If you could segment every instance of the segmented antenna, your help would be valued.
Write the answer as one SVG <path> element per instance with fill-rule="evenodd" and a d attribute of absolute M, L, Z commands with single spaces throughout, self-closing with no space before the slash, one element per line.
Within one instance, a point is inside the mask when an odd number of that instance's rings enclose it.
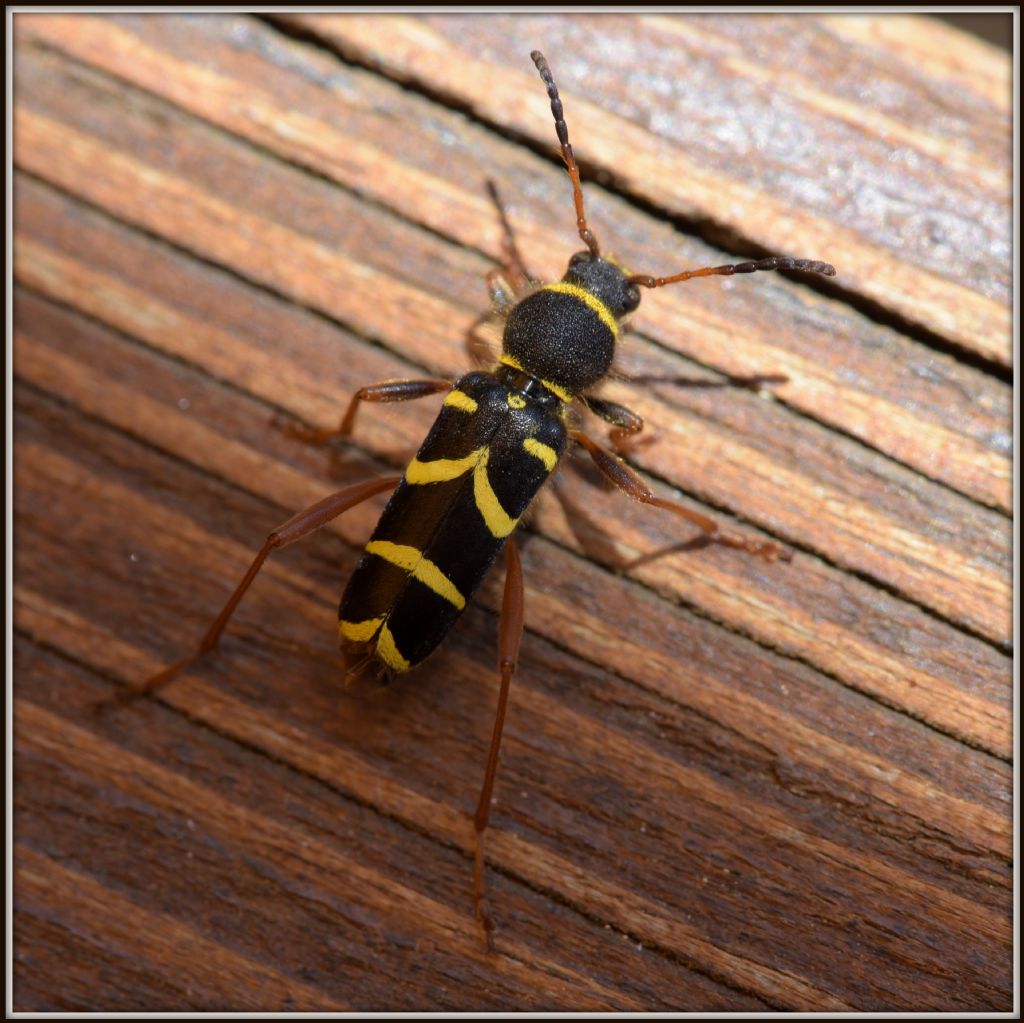
<path fill-rule="evenodd" d="M 588 228 L 584 211 L 583 197 L 579 172 L 568 137 L 567 125 L 564 120 L 562 104 L 549 66 L 544 56 L 538 49 L 530 54 L 542 79 L 546 85 L 561 151 L 572 185 L 579 236 L 589 249 L 594 259 L 600 255 L 599 245 L 593 232 Z"/>
<path fill-rule="evenodd" d="M 552 73 L 546 59 L 538 49 L 530 54 L 547 89 L 561 152 L 571 181 L 579 235 L 595 259 L 600 255 L 599 243 L 587 225 L 579 171 L 568 136 L 562 105 Z M 656 277 L 644 274 L 631 275 L 628 279 L 629 283 L 649 288 L 655 288 L 697 277 L 718 275 L 729 276 L 736 274 L 776 270 L 795 270 L 835 277 L 836 271 L 832 265 L 818 261 L 774 256 L 760 260 L 687 271 L 667 277 Z"/>
<path fill-rule="evenodd" d="M 774 256 L 760 260 L 687 271 L 668 277 L 657 277 L 641 274 L 628 277 L 629 283 L 649 288 L 654 288 L 697 277 L 717 275 L 729 276 L 736 274 L 776 270 L 794 270 L 817 273 L 826 276 L 836 276 L 835 268 L 830 264 L 818 261 Z"/>

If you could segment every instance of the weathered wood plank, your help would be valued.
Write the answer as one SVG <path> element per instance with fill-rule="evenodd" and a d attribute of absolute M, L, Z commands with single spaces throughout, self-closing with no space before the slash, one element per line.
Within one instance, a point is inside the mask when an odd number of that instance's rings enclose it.
<path fill-rule="evenodd" d="M 99 883 L 83 871 L 70 869 L 51 857 L 21 845 L 16 850 L 16 874 L 22 899 L 21 912 L 41 921 L 58 914 L 67 929 L 104 934 L 107 953 L 142 967 L 148 973 L 161 973 L 177 990 L 169 992 L 162 1008 L 174 1011 L 196 981 L 208 990 L 229 989 L 236 1000 L 207 1007 L 257 1010 L 271 1001 L 310 1012 L 322 1005 L 321 993 L 295 981 L 268 963 L 256 963 L 232 954 L 223 942 L 209 939 L 197 929 L 182 924 L 176 914 L 148 912 L 132 900 L 116 895 L 111 886 Z M 64 720 L 46 722 L 29 704 L 18 708 L 21 730 L 30 732 L 39 744 L 62 745 L 67 754 L 68 723 Z M 123 1000 L 127 1008 L 134 1000 L 132 991 L 105 990 L 100 998 L 94 988 L 90 1000 L 100 1012 Z M 59 726 L 47 735 L 47 724 Z M 182 807 L 176 803 L 172 809 L 178 813 Z"/>
<path fill-rule="evenodd" d="M 497 969 L 477 953 L 476 936 L 464 924 L 465 887 L 463 858 L 331 793 L 304 774 L 290 772 L 214 735 L 194 756 L 180 757 L 196 740 L 186 719 L 154 709 L 156 720 L 100 730 L 83 697 L 99 695 L 99 686 L 69 686 L 68 666 L 50 655 L 50 699 L 61 698 L 61 710 L 25 703 L 18 708 L 31 739 L 22 750 L 33 781 L 33 807 L 64 818 L 80 803 L 59 785 L 64 761 L 77 764 L 80 783 L 105 814 L 90 827 L 70 825 L 54 852 L 77 867 L 38 864 L 55 882 L 49 898 L 59 907 L 68 897 L 61 887 L 74 885 L 79 901 L 99 894 L 100 884 L 82 875 L 97 874 L 107 889 L 132 880 L 141 865 L 124 859 L 125 846 L 146 862 L 150 886 L 134 893 L 140 904 L 128 909 L 112 899 L 92 929 L 130 963 L 140 956 L 115 930 L 129 921 L 146 932 L 149 974 L 187 981 L 165 1005 L 229 1009 L 267 1007 L 341 1010 L 383 1004 L 414 1009 L 423 993 L 407 983 L 413 962 L 439 976 L 454 970 L 465 975 L 466 988 L 438 997 L 438 1005 L 474 1004 L 499 1006 L 515 994 L 536 1007 L 573 998 L 594 1008 L 637 1005 L 628 995 L 603 987 L 603 981 L 535 961 L 529 947 L 514 948 Z M 195 921 L 197 945 L 210 934 L 210 977 L 188 968 L 196 949 L 173 923 L 181 915 Z M 671 965 L 663 985 L 689 984 L 715 998 L 716 985 Z M 606 963 L 609 979 L 638 954 L 623 942 L 623 952 Z M 42 896 L 30 875 L 32 915 L 45 916 Z M 40 829 L 34 814 L 27 814 L 24 843 L 32 842 Z M 96 990 L 82 992 L 87 1004 L 107 1004 Z M 724 991 L 724 1004 L 758 1004 Z M 263 970 L 264 984 L 254 986 L 245 972 Z M 82 715 L 75 722 L 67 716 L 69 698 Z M 459 970 L 460 960 L 476 958 L 479 967 Z M 141 925 L 147 914 L 158 914 L 150 930 Z M 390 953 L 388 966 L 373 966 L 383 952 Z M 583 923 L 595 938 L 603 928 Z M 376 848 L 373 862 L 362 862 Z"/>
<path fill-rule="evenodd" d="M 1011 129 L 1008 94 L 1001 103 L 955 85 L 941 60 L 921 69 L 892 37 L 876 36 L 872 46 L 851 46 L 853 35 L 832 33 L 831 23 L 801 15 L 760 19 L 719 16 L 665 19 L 624 15 L 600 24 L 583 15 L 557 18 L 557 37 L 578 138 L 587 139 L 597 165 L 664 209 L 692 218 L 708 216 L 767 246 L 810 252 L 827 239 L 831 259 L 843 268 L 844 285 L 938 334 L 1005 366 L 1010 363 L 1010 259 Z M 419 18 L 288 15 L 286 19 L 335 44 L 346 56 L 454 97 L 497 122 L 543 143 L 543 99 L 533 95 L 521 55 L 550 38 L 555 25 L 543 16 L 509 18 L 498 33 L 483 21 L 443 15 Z M 988 47 L 1008 86 L 1006 56 Z M 964 48 L 976 54 L 984 43 Z"/>
<path fill-rule="evenodd" d="M 90 415 L 155 443 L 178 459 L 256 492 L 269 501 L 294 508 L 323 489 L 309 475 L 276 463 L 277 459 L 245 447 L 245 432 L 252 428 L 245 415 L 220 397 L 215 405 L 175 375 L 160 374 L 125 343 L 85 323 L 76 323 L 58 311 L 34 310 L 32 301 L 23 299 L 42 335 L 60 336 L 71 360 L 19 331 L 19 350 L 26 364 L 25 378 Z M 634 667 L 628 674 L 644 676 L 653 687 L 667 686 L 666 695 L 687 687 L 704 673 L 686 667 L 698 653 L 686 647 L 673 654 L 656 654 L 655 633 L 669 631 L 677 611 L 662 608 L 659 602 L 623 580 L 620 584 L 631 597 L 607 595 L 611 604 L 644 606 L 650 625 L 632 622 L 630 628 L 607 638 L 600 636 L 599 618 L 585 614 L 590 601 L 574 612 L 572 593 L 585 584 L 599 602 L 600 591 L 610 585 L 606 572 L 585 572 L 577 560 L 537 537 L 524 557 L 534 559 L 534 544 L 544 544 L 544 554 L 536 556 L 538 563 L 559 568 L 549 576 L 567 580 L 561 590 L 544 581 L 544 572 L 537 579 L 537 598 L 551 608 L 537 616 L 538 628 L 582 656 L 619 665 L 622 671 L 646 648 L 652 665 Z M 202 427 L 192 422 L 192 415 L 167 415 L 156 403 L 129 391 L 119 380 L 137 379 L 144 374 L 165 395 L 183 389 L 205 408 Z M 740 705 L 728 724 L 753 740 L 763 734 L 770 708 L 762 704 L 752 707 Z M 722 716 L 738 697 L 734 682 L 720 690 L 712 679 L 701 683 L 706 692 L 687 696 Z M 837 749 L 834 759 L 855 773 L 877 774 L 882 767 L 866 759 L 872 744 L 868 737 L 860 736 L 856 753 Z M 357 550 L 376 514 L 371 509 L 354 513 L 359 521 L 341 520 L 337 529 Z M 102 347 L 110 350 L 103 363 L 116 369 L 107 377 L 88 371 L 87 362 Z M 952 805 L 946 826 L 975 830 L 979 822 L 963 820 L 964 807 Z M 792 739 L 802 712 L 794 707 L 779 728 Z M 679 662 L 679 678 L 660 683 L 656 680 L 667 666 L 662 660 Z M 989 819 L 986 830 L 1005 838 L 1006 832 L 998 817 Z M 827 740 L 817 735 L 806 744 L 816 750 Z M 834 717 L 827 723 L 830 733 L 838 727 Z M 243 566 L 246 552 L 243 545 L 237 564 Z M 666 636 L 663 644 L 673 645 L 673 637 Z M 225 578 L 233 575 L 225 564 Z M 493 593 L 484 600 L 493 605 Z M 582 496 L 582 485 L 574 489 Z"/>
<path fill-rule="evenodd" d="M 323 423 L 338 415 L 337 395 L 353 391 L 363 379 L 385 379 L 411 370 L 314 317 L 299 322 L 288 307 L 225 277 L 213 281 L 190 262 L 27 181 L 19 189 L 27 225 L 18 237 L 19 279 L 219 378 L 227 377 L 271 403 Z M 1009 684 L 1002 654 L 819 561 L 796 572 L 755 571 L 726 554 L 710 565 L 707 558 L 659 559 L 634 570 L 640 579 L 741 629 L 767 636 L 777 646 L 862 690 L 874 693 L 949 732 L 1002 755 L 1010 755 Z M 98 372 L 91 363 L 95 346 L 114 342 L 88 330 L 79 343 L 68 322 L 39 307 L 18 330 L 20 373 L 89 413 L 136 432 L 225 478 L 250 486 L 259 477 L 262 492 L 287 508 L 309 505 L 323 493 L 316 460 L 299 476 L 255 456 L 250 444 L 266 449 L 266 438 L 239 433 L 230 439 L 192 425 L 193 415 L 209 415 L 205 408 L 183 419 L 173 407 L 173 394 L 150 404 L 130 392 L 131 380 L 151 374 L 124 344 L 103 364 L 123 368 Z M 678 534 L 672 522 L 663 523 L 570 475 L 557 483 L 560 501 L 542 499 L 534 524 L 569 547 L 610 564 L 671 544 Z M 359 437 L 398 466 L 428 427 L 432 408 L 407 405 L 361 420 Z M 339 527 L 353 543 L 369 531 L 373 515 L 358 511 Z M 59 241 L 67 224 L 75 223 L 74 239 Z M 185 422 L 196 437 L 187 441 L 181 435 Z M 61 336 L 61 352 L 45 341 Z M 336 353 L 345 350 L 349 360 L 340 365 Z M 756 420 L 746 428 L 753 434 L 761 424 Z M 750 401 L 753 412 L 765 403 Z"/>
<path fill-rule="evenodd" d="M 888 919 L 902 919 L 901 954 L 911 933 L 927 947 L 942 938 L 974 948 L 1006 933 L 996 892 L 1010 881 L 1001 861 L 1009 846 L 990 834 L 1001 827 L 998 809 L 987 824 L 953 800 L 944 826 L 937 823 L 935 780 L 949 772 L 950 743 L 907 723 L 900 771 L 841 754 L 808 764 L 813 749 L 786 720 L 787 737 L 772 736 L 776 726 L 745 707 L 749 739 L 713 724 L 698 747 L 690 746 L 696 721 L 678 718 L 677 704 L 644 696 L 606 672 L 584 681 L 569 661 L 526 655 L 504 762 L 503 813 L 511 823 L 496 833 L 490 855 L 500 870 L 526 877 L 534 890 L 561 889 L 561 900 L 585 906 L 649 948 L 675 949 L 775 1003 L 836 1006 L 844 984 L 862 985 L 876 968 L 864 962 L 870 950 L 887 958 Z M 380 713 L 330 686 L 332 654 L 313 599 L 316 577 L 327 575 L 322 550 L 305 554 L 316 575 L 304 581 L 278 566 L 256 592 L 241 624 L 259 637 L 256 649 L 230 643 L 230 664 L 221 659 L 202 673 L 223 679 L 216 689 L 189 679 L 165 697 L 208 728 L 271 754 L 271 764 L 288 763 L 415 827 L 468 847 L 468 824 L 442 793 L 464 790 L 464 778 L 483 752 L 485 709 L 476 693 L 491 656 L 486 639 L 442 655 L 443 686 L 411 687 Z M 165 469 L 163 509 L 93 475 L 85 464 L 26 448 L 40 494 L 64 496 L 44 479 L 53 473 L 67 488 L 66 507 L 48 511 L 48 521 L 109 575 L 72 599 L 60 598 L 68 562 L 47 586 L 71 617 L 56 629 L 45 600 L 22 627 L 124 679 L 149 661 L 96 628 L 121 614 L 112 601 L 133 576 L 154 605 L 167 609 L 147 631 L 157 639 L 170 627 L 184 643 L 191 604 L 213 601 L 223 576 L 246 552 L 222 539 L 203 544 L 204 571 L 183 594 L 176 569 L 203 535 L 187 522 L 203 489 Z M 764 694 L 779 690 L 784 705 L 799 701 L 801 671 L 768 661 L 759 672 L 750 649 L 730 665 L 716 664 L 715 679 L 745 678 Z M 936 749 L 917 789 L 927 806 L 915 812 L 906 794 L 887 807 L 881 791 L 907 787 L 906 757 L 919 755 L 921 738 Z M 837 921 L 824 907 L 854 878 L 865 900 L 858 908 L 872 937 Z M 820 920 L 814 942 L 831 950 L 817 958 L 821 990 L 784 979 L 806 950 L 809 920 Z M 930 880 L 905 831 L 926 820 L 936 881 L 956 863 L 956 893 Z M 833 688 L 829 725 L 873 732 L 870 716 Z M 233 534 L 240 530 L 238 508 L 223 507 L 222 487 L 200 499 Z M 285 645 L 271 639 L 287 604 L 299 625 Z M 63 440 L 68 453 L 98 448 L 81 426 Z M 987 768 L 985 758 L 960 750 L 957 773 Z M 749 887 L 762 892 L 761 926 L 751 931 Z M 826 976 L 839 958 L 858 960 L 841 985 Z M 710 626 L 690 621 L 685 644 L 699 649 Z M 73 521 L 83 502 L 103 504 L 99 521 Z M 937 983 L 916 952 L 920 998 Z M 896 750 L 896 727 L 883 712 L 887 749 Z M 703 934 L 686 920 L 715 921 L 711 945 Z M 781 912 L 805 924 L 775 935 Z M 116 537 L 104 524 L 115 513 L 127 518 Z M 44 546 L 35 576 L 58 561 Z M 90 602 L 100 598 L 111 612 L 85 617 Z M 431 768 L 426 776 L 408 769 L 425 755 Z M 858 786 L 834 777 L 866 770 Z M 949 846 L 936 839 L 951 829 L 961 832 Z M 339 861 L 323 875 L 352 874 Z M 576 849 L 572 860 L 553 852 L 561 847 Z M 723 841 L 732 849 L 720 874 Z M 850 818 L 860 788 L 863 811 Z M 637 723 L 653 719 L 656 727 L 637 730 Z M 254 833 L 237 836 L 247 850 Z"/>
<path fill-rule="evenodd" d="M 545 19 L 399 18 L 296 21 L 364 68 L 247 18 L 18 16 L 16 243 L 17 748 L 16 1007 L 36 1009 L 525 1010 L 1008 1009 L 1011 1004 L 1009 388 L 976 328 L 1005 308 L 1006 280 L 909 244 L 901 272 L 872 292 L 870 261 L 890 261 L 913 210 L 873 220 L 862 205 L 881 182 L 883 142 L 910 156 L 889 172 L 933 199 L 941 232 L 959 229 L 948 208 L 969 184 L 986 211 L 997 208 L 1005 170 L 998 75 L 952 37 L 913 70 L 905 19 L 598 19 L 564 18 L 566 56 L 549 49 L 585 170 L 615 169 L 614 195 L 587 182 L 588 211 L 603 240 L 634 266 L 659 270 L 790 244 L 811 223 L 829 221 L 853 270 L 836 293 L 769 276 L 649 297 L 620 363 L 629 376 L 720 380 L 723 373 L 786 372 L 774 402 L 751 393 L 616 381 L 607 393 L 642 410 L 662 438 L 636 455 L 658 489 L 798 545 L 792 566 L 753 564 L 725 550 L 672 551 L 682 531 L 570 466 L 540 501 L 525 542 L 528 630 L 510 712 L 489 851 L 500 955 L 488 957 L 472 923 L 469 821 L 493 711 L 495 614 L 501 579 L 490 580 L 447 646 L 413 680 L 378 693 L 340 688 L 332 604 L 371 527 L 379 501 L 271 561 L 241 608 L 221 651 L 151 702 L 96 718 L 93 702 L 180 654 L 207 623 L 266 531 L 334 486 L 402 464 L 435 414 L 430 402 L 368 410 L 353 444 L 328 452 L 298 446 L 268 425 L 276 412 L 327 425 L 354 387 L 385 377 L 458 372 L 499 238 L 481 181 L 494 171 L 537 272 L 558 274 L 572 236 L 565 179 L 552 154 L 549 114 L 516 33 L 551 30 Z M 831 199 L 814 193 L 814 167 L 780 167 L 775 138 L 740 181 L 731 168 L 768 123 L 830 139 L 855 171 Z M 867 98 L 833 61 L 840 39 L 888 85 Z M 925 312 L 900 289 L 931 285 L 948 272 L 961 286 Z M 363 31 L 395 43 L 382 70 L 413 85 L 403 90 L 379 75 Z M 975 225 L 979 250 L 999 265 L 1001 233 L 987 213 Z M 731 252 L 659 223 L 650 210 L 671 210 Z M 670 52 L 694 74 L 654 95 Z M 956 81 L 944 122 L 929 88 Z"/>
<path fill-rule="evenodd" d="M 473 128 L 457 115 L 440 116 L 423 100 L 313 52 L 296 48 L 244 22 L 182 21 L 159 26 L 150 18 L 90 19 L 76 18 L 27 19 L 26 34 L 153 92 L 191 112 L 378 201 L 462 244 L 483 248 L 496 259 L 500 253 L 497 225 L 480 183 L 464 177 L 467 160 L 484 165 L 505 182 L 506 197 L 514 201 L 528 188 L 532 201 L 515 204 L 516 224 L 530 253 L 562 253 L 567 231 L 549 229 L 564 220 L 565 176 L 555 168 L 541 176 L 539 162 Z M 765 310 L 761 291 L 742 288 L 729 301 L 744 304 L 729 315 L 719 288 L 652 295 L 639 319 L 659 340 L 723 372 L 744 373 L 752 366 L 768 366 L 790 378 L 776 393 L 780 399 L 985 502 L 1009 510 L 1008 389 L 881 328 L 874 328 L 835 303 L 810 300 L 792 288 L 774 300 L 788 298 L 789 309 Z M 642 265 L 669 266 L 713 257 L 698 250 L 682 258 L 687 241 L 649 221 L 613 207 L 616 245 L 636 239 L 628 255 Z M 538 208 L 536 193 L 544 182 L 543 206 Z M 558 259 L 540 269 L 557 274 Z M 786 338 L 776 337 L 784 321 Z"/>
<path fill-rule="evenodd" d="M 18 158 L 27 169 L 65 186 L 89 173 L 79 185 L 92 203 L 208 258 L 228 263 L 259 282 L 388 343 L 431 372 L 450 372 L 461 356 L 462 338 L 475 317 L 445 301 L 436 269 L 437 252 L 423 245 L 423 234 L 382 219 L 375 210 L 298 178 L 288 168 L 259 167 L 260 155 L 156 109 L 138 122 L 127 122 L 113 95 L 104 104 L 49 68 L 39 74 L 30 102 L 71 106 L 68 122 L 25 108 L 18 121 Z M 789 541 L 824 552 L 830 559 L 877 579 L 996 642 L 1007 642 L 1010 633 L 1009 526 L 1007 519 L 936 491 L 930 498 L 926 482 L 881 465 L 862 474 L 854 487 L 844 486 L 840 477 L 865 457 L 858 446 L 829 439 L 835 461 L 825 461 L 826 473 L 811 474 L 805 452 L 795 452 L 788 464 L 774 451 L 738 443 L 725 433 L 679 415 L 671 452 L 666 444 L 644 452 L 639 461 L 665 477 L 679 479 L 680 447 L 694 447 L 697 426 L 704 471 L 685 461 L 683 485 L 769 525 Z M 446 253 L 468 283 L 472 272 L 457 250 Z M 929 507 L 908 530 L 905 524 L 922 503 Z M 88 125 L 99 136 L 70 127 L 70 122 Z M 779 489 L 793 498 L 788 506 L 779 505 Z M 786 430 L 800 429 L 790 416 Z M 808 445 L 821 447 L 821 436 Z"/>

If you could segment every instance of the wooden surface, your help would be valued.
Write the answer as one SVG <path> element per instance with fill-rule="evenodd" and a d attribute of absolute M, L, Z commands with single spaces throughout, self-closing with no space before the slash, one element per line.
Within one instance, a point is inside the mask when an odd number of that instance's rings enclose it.
<path fill-rule="evenodd" d="M 900 17 L 44 16 L 16 15 L 15 656 L 15 1008 L 19 1010 L 1006 1010 L 1012 1009 L 1010 123 L 1008 58 L 924 18 Z M 527 631 L 511 701 L 488 854 L 499 953 L 488 956 L 472 919 L 470 830 L 496 695 L 497 572 L 440 653 L 390 688 L 343 688 L 334 637 L 337 598 L 380 509 L 379 500 L 271 560 L 215 655 L 153 700 L 99 717 L 92 706 L 185 652 L 205 628 L 268 531 L 333 488 L 402 465 L 436 414 L 436 400 L 364 410 L 355 443 L 320 451 L 291 442 L 269 423 L 278 414 L 329 426 L 357 386 L 399 376 L 456 375 L 468 366 L 466 333 L 487 306 L 483 277 L 500 253 L 500 230 L 484 182 L 497 181 L 531 269 L 550 280 L 579 246 L 546 98 L 527 55 L 540 46 L 551 60 L 586 183 L 587 215 L 603 244 L 637 271 L 660 273 L 775 252 L 833 261 L 835 281 L 767 275 L 697 281 L 645 296 L 619 360 L 606 394 L 641 411 L 658 437 L 633 460 L 656 488 L 749 533 L 778 537 L 797 552 L 791 565 L 768 565 L 722 549 L 693 547 L 684 524 L 607 490 L 578 457 L 541 497 L 525 532 Z M 787 376 L 770 394 L 684 385 L 752 372 Z"/>

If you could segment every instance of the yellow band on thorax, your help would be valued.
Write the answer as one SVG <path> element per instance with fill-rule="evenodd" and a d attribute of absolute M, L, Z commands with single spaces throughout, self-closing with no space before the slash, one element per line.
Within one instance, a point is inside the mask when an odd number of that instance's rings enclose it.
<path fill-rule="evenodd" d="M 619 333 L 618 323 L 609 308 L 592 293 L 581 287 L 564 281 L 547 284 L 540 290 L 569 295 L 581 301 L 596 314 L 612 334 L 614 340 L 618 341 Z"/>
<path fill-rule="evenodd" d="M 545 379 L 537 378 L 545 388 L 554 394 L 565 404 L 571 404 L 574 399 L 571 393 L 554 382 Z M 519 361 L 512 356 L 507 354 L 502 354 L 499 360 L 500 364 L 505 365 L 524 373 L 533 376 Z"/>

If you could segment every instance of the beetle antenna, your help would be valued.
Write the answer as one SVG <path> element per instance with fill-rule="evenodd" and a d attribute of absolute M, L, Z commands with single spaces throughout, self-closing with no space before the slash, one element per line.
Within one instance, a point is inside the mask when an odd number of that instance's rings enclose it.
<path fill-rule="evenodd" d="M 718 275 L 729 276 L 735 274 L 777 270 L 795 270 L 816 273 L 831 277 L 836 275 L 835 268 L 830 264 L 818 261 L 773 256 L 760 260 L 687 271 L 668 277 L 655 277 L 648 275 L 633 275 L 628 278 L 628 283 L 650 288 L 654 288 L 697 277 Z"/>
<path fill-rule="evenodd" d="M 573 196 L 577 220 L 577 225 L 580 237 L 590 250 L 592 257 L 597 258 L 600 253 L 598 242 L 592 231 L 588 228 L 585 215 L 579 169 L 569 142 L 567 126 L 564 120 L 562 103 L 548 63 L 539 49 L 531 52 L 531 57 L 542 79 L 546 85 L 561 151 L 573 188 Z"/>

